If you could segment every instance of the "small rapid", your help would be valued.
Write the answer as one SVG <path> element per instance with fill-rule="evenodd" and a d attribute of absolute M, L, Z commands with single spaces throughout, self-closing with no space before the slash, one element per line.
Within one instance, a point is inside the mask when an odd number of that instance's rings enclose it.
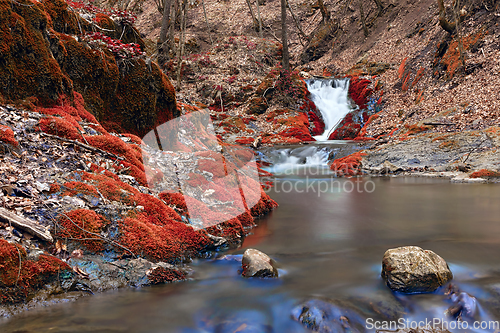
<path fill-rule="evenodd" d="M 348 98 L 349 78 L 343 79 L 312 79 L 306 80 L 307 87 L 311 95 L 311 99 L 322 114 L 325 125 L 325 130 L 323 134 L 313 137 L 318 141 L 326 141 L 337 126 L 348 113 L 353 110 Z"/>
<path fill-rule="evenodd" d="M 282 147 L 264 148 L 260 149 L 259 154 L 257 158 L 265 170 L 272 173 L 278 177 L 286 175 L 305 175 L 309 174 L 324 175 L 330 177 L 332 173 L 329 168 L 329 162 L 333 160 L 350 154 L 364 148 L 364 144 L 357 144 L 350 141 L 338 140 L 332 140 L 322 143 L 316 143 L 313 145 L 302 145 Z"/>

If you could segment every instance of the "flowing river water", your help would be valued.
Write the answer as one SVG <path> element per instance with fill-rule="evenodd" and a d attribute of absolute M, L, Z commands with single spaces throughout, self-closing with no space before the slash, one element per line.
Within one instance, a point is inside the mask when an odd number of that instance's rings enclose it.
<path fill-rule="evenodd" d="M 245 239 L 242 248 L 205 260 L 197 260 L 191 264 L 194 271 L 193 280 L 149 288 L 120 290 L 28 312 L 0 323 L 0 332 L 218 332 L 311 332 L 293 318 L 297 313 L 297 305 L 305 300 L 314 299 L 344 300 L 343 306 L 354 310 L 372 305 L 372 312 L 376 312 L 377 306 L 402 309 L 402 317 L 413 320 L 440 318 L 451 304 L 441 291 L 432 294 L 414 295 L 396 295 L 387 288 L 380 277 L 382 256 L 387 249 L 401 246 L 414 245 L 433 250 L 447 261 L 454 275 L 453 284 L 478 299 L 479 309 L 475 319 L 485 321 L 500 321 L 500 185 L 451 184 L 446 180 L 395 177 L 339 179 L 330 177 L 321 156 L 333 151 L 319 145 L 305 148 L 276 150 L 266 156 L 289 163 L 288 167 L 274 168 L 277 175 L 269 194 L 281 205 L 273 212 L 259 221 L 259 226 Z M 241 254 L 249 247 L 264 251 L 279 263 L 281 277 L 277 279 L 246 279 L 239 276 Z M 365 323 L 370 312 L 365 311 L 365 316 L 349 319 Z M 468 331 L 495 332 L 489 329 Z M 365 331 L 376 331 L 367 326 Z"/>

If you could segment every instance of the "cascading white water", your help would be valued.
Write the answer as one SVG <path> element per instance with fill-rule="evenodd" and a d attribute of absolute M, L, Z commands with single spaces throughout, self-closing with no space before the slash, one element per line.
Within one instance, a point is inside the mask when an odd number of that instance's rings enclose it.
<path fill-rule="evenodd" d="M 348 100 L 349 78 L 343 79 L 311 79 L 306 81 L 308 89 L 311 95 L 311 99 L 322 114 L 325 125 L 325 130 L 323 134 L 313 137 L 318 141 L 323 141 L 328 140 L 329 135 L 333 132 L 335 128 L 340 122 L 352 109 Z"/>

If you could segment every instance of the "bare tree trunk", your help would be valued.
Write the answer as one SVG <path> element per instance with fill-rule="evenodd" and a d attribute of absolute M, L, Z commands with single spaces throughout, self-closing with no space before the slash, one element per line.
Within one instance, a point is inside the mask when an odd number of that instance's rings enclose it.
<path fill-rule="evenodd" d="M 251 5 L 250 0 L 246 0 L 248 7 L 249 7 L 252 18 L 252 27 L 254 23 L 258 21 L 257 20 L 254 13 Z"/>
<path fill-rule="evenodd" d="M 263 38 L 262 29 L 262 23 L 261 19 L 260 10 L 259 0 L 256 0 L 257 10 L 258 19 L 259 25 L 259 37 L 262 38 Z"/>
<path fill-rule="evenodd" d="M 165 0 L 163 6 L 164 6 L 163 11 L 162 23 L 159 37 L 158 44 L 161 45 L 166 41 L 167 37 L 167 33 L 169 25 L 170 19 L 170 14 L 171 0 Z"/>
<path fill-rule="evenodd" d="M 291 6 L 289 1 L 287 0 L 287 5 L 293 19 L 298 30 L 299 30 L 300 34 L 307 39 L 307 35 L 304 32 L 300 25 L 300 24 L 297 19 L 293 11 L 292 10 Z M 304 46 L 301 39 L 299 38 L 300 43 Z"/>
<path fill-rule="evenodd" d="M 205 4 L 204 0 L 202 0 L 204 15 L 207 27 L 207 29 L 208 31 L 211 44 L 213 45 L 213 40 L 211 34 L 209 23 L 206 12 Z"/>
<path fill-rule="evenodd" d="M 455 30 L 457 27 L 457 23 L 458 19 L 455 20 L 455 22 L 451 22 L 446 19 L 446 10 L 444 7 L 444 0 L 438 0 L 439 16 L 439 24 L 443 29 L 451 34 L 455 32 Z M 455 12 L 455 7 L 453 11 Z"/>
<path fill-rule="evenodd" d="M 182 62 L 183 64 L 182 58 L 184 51 L 184 47 L 185 31 L 187 15 L 187 0 L 183 0 L 182 6 L 181 9 L 181 22 L 178 51 L 177 54 L 177 63 L 178 65 L 176 79 L 176 90 L 179 91 L 181 87 L 181 80 Z"/>
<path fill-rule="evenodd" d="M 364 33 L 364 36 L 367 37 L 369 33 L 368 28 L 367 28 L 365 19 L 364 15 L 363 4 L 363 0 L 359 0 L 360 10 L 361 21 Z"/>
<path fill-rule="evenodd" d="M 283 47 L 282 52 L 282 66 L 283 70 L 290 71 L 289 56 L 288 46 L 287 31 L 287 27 L 286 23 L 287 11 L 286 0 L 281 0 L 281 7 L 282 39 L 282 43 Z"/>
<path fill-rule="evenodd" d="M 456 5 L 454 9 L 455 20 L 456 24 L 456 30 L 458 42 L 458 46 L 459 54 L 464 73 L 465 72 L 466 66 L 465 61 L 465 57 L 463 49 L 463 45 L 462 38 L 460 32 L 460 23 L 461 23 L 459 10 L 460 6 L 460 0 L 456 0 Z"/>
<path fill-rule="evenodd" d="M 173 53 L 174 55 L 175 49 L 175 42 L 174 35 L 175 25 L 176 11 L 175 7 L 177 6 L 177 1 L 179 0 L 173 0 L 172 6 L 174 6 L 174 10 L 170 10 L 170 22 L 168 34 L 169 46 Z"/>
<path fill-rule="evenodd" d="M 329 20 L 330 18 L 330 14 L 324 4 L 323 0 L 318 0 L 318 4 L 321 12 L 322 14 L 322 21 L 325 22 Z"/>

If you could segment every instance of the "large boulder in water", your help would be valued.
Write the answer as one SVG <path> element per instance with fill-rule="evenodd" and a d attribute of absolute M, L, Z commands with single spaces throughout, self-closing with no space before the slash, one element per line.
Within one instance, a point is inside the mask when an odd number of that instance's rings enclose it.
<path fill-rule="evenodd" d="M 387 250 L 384 255 L 382 263 L 382 276 L 388 287 L 395 291 L 406 293 L 419 293 L 432 292 L 452 279 L 453 276 L 445 260 L 432 251 L 423 249 L 416 246 L 406 246 Z"/>
<path fill-rule="evenodd" d="M 278 277 L 278 271 L 272 259 L 264 253 L 258 250 L 254 249 L 247 249 L 244 253 L 242 259 L 242 269 L 243 267 L 242 275 L 245 277 L 271 277 L 273 278 Z"/>

